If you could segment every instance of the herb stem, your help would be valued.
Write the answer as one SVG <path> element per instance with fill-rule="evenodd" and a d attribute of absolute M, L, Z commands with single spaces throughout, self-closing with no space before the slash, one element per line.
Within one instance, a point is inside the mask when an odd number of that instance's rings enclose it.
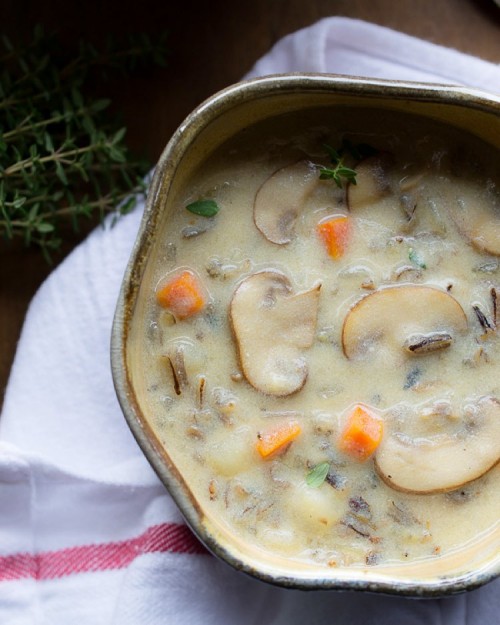
<path fill-rule="evenodd" d="M 14 228 L 25 228 L 33 225 L 34 221 L 37 222 L 42 221 L 48 218 L 61 217 L 74 214 L 81 211 L 81 214 L 84 214 L 79 204 L 73 204 L 55 210 L 37 214 L 35 220 L 0 220 L 0 226 Z M 109 194 L 103 196 L 97 200 L 92 201 L 85 204 L 85 209 L 100 208 L 104 210 L 109 209 L 108 212 L 116 209 L 116 205 L 122 200 L 139 192 L 139 187 L 132 190 L 115 195 Z"/>
<path fill-rule="evenodd" d="M 39 101 L 41 99 L 47 99 L 51 96 L 57 93 L 61 93 L 61 89 L 56 89 L 48 91 L 34 95 L 27 94 L 25 98 L 22 92 L 19 97 L 15 98 L 11 97 L 0 101 L 0 110 L 5 109 L 16 107 L 22 104 L 30 105 L 35 102 Z"/>
<path fill-rule="evenodd" d="M 85 153 L 98 151 L 102 147 L 109 147 L 112 143 L 107 143 L 102 146 L 98 144 L 96 145 L 89 145 L 64 152 L 55 151 L 54 153 L 37 159 L 28 158 L 18 162 L 5 169 L 0 176 L 1 177 L 6 177 L 22 170 L 30 169 L 38 163 L 45 163 L 58 161 L 66 164 L 70 164 L 74 163 L 66 158 L 70 156 L 77 156 Z"/>
<path fill-rule="evenodd" d="M 34 123 L 30 124 L 29 121 L 32 117 L 32 115 L 28 116 L 12 130 L 7 132 L 2 135 L 2 139 L 6 142 L 14 138 L 16 138 L 28 132 L 32 132 L 45 127 L 64 121 L 66 118 L 66 114 L 59 114 L 47 119 Z M 85 107 L 72 111 L 72 117 L 76 118 L 84 116 L 92 111 L 87 107 Z"/>

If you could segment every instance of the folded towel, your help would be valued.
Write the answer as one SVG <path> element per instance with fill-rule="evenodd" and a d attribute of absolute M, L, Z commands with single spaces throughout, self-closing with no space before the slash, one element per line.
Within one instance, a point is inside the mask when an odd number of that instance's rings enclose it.
<path fill-rule="evenodd" d="M 129 431 L 115 397 L 109 365 L 110 330 L 120 284 L 142 214 L 141 205 L 112 228 L 98 228 L 53 272 L 33 299 L 28 312 L 9 381 L 0 422 L 0 623 L 8 625 L 64 625 L 75 622 L 85 625 L 211 624 L 312 625 L 328 622 L 356 624 L 404 625 L 480 625 L 496 623 L 500 612 L 500 581 L 467 594 L 440 600 L 413 600 L 375 595 L 332 592 L 304 592 L 272 587 L 235 571 L 206 552 L 183 523 L 182 516 L 141 453 Z M 313 71 L 463 84 L 500 92 L 500 67 L 375 25 L 343 18 L 328 18 L 283 39 L 255 65 L 248 77 L 288 71 Z"/>

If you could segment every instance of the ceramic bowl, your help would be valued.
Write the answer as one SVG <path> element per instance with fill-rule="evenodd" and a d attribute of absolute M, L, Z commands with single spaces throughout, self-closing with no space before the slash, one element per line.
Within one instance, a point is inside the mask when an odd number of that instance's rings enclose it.
<path fill-rule="evenodd" d="M 183 122 L 166 147 L 156 167 L 140 229 L 125 274 L 117 307 L 112 336 L 112 369 L 118 398 L 129 426 L 142 450 L 179 507 L 192 530 L 209 550 L 237 569 L 270 583 L 301 589 L 346 589 L 414 596 L 440 596 L 472 589 L 491 581 L 500 573 L 500 527 L 455 553 L 432 560 L 383 567 L 333 568 L 309 566 L 257 550 L 218 520 L 196 497 L 172 458 L 168 444 L 163 444 L 151 423 L 144 382 L 141 377 L 134 349 L 134 325 L 141 313 L 137 304 L 143 282 L 148 281 L 151 257 L 157 240 L 158 228 L 171 208 L 171 197 L 206 156 L 243 128 L 284 113 L 317 107 L 356 106 L 408 112 L 440 121 L 471 132 L 500 150 L 500 97 L 456 86 L 395 82 L 330 75 L 306 75 L 293 74 L 267 77 L 234 85 L 218 93 L 202 104 Z"/>

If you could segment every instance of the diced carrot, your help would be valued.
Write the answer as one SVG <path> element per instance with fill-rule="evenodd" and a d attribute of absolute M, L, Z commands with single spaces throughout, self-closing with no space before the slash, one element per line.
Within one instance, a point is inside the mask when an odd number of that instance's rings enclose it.
<path fill-rule="evenodd" d="M 160 287 L 156 294 L 157 301 L 159 305 L 168 309 L 177 317 L 181 319 L 191 316 L 201 311 L 206 304 L 206 296 L 202 285 L 197 277 L 192 271 L 185 270 L 180 273 L 175 275 Z"/>
<path fill-rule="evenodd" d="M 383 424 L 381 419 L 372 413 L 365 407 L 361 405 L 357 405 L 350 414 L 344 429 L 341 434 L 339 441 L 339 446 L 340 450 L 347 454 L 352 456 L 361 461 L 367 460 L 374 452 L 380 443 L 382 438 L 383 430 Z"/>
<path fill-rule="evenodd" d="M 317 224 L 317 232 L 325 247 L 330 257 L 337 259 L 343 256 L 347 248 L 349 242 L 351 231 L 351 224 L 348 216 L 334 216 L 322 221 Z"/>
<path fill-rule="evenodd" d="M 257 450 L 264 459 L 270 458 L 285 452 L 288 447 L 300 434 L 302 430 L 299 424 L 295 421 L 290 421 L 282 423 L 267 431 L 259 434 L 256 446 Z"/>

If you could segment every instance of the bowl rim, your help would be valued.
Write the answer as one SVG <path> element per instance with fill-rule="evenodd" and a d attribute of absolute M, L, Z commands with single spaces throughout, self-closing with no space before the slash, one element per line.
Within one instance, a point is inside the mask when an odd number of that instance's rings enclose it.
<path fill-rule="evenodd" d="M 154 442 L 155 437 L 146 419 L 141 417 L 141 411 L 126 366 L 127 340 L 135 299 L 154 236 L 155 226 L 161 210 L 161 195 L 166 194 L 184 153 L 209 124 L 238 104 L 276 94 L 284 96 L 299 92 L 316 93 L 334 93 L 340 96 L 358 96 L 369 99 L 386 98 L 460 106 L 471 109 L 476 109 L 500 116 L 500 96 L 478 89 L 458 85 L 405 81 L 327 74 L 297 72 L 285 74 L 275 74 L 239 82 L 219 91 L 200 104 L 185 119 L 171 137 L 158 160 L 148 192 L 144 211 L 124 274 L 116 306 L 111 335 L 111 371 L 117 398 L 128 425 L 139 446 L 162 482 L 170 493 L 192 531 L 211 552 L 234 568 L 262 581 L 283 587 L 307 590 L 354 590 L 412 597 L 441 597 L 472 590 L 488 583 L 500 576 L 500 556 L 477 571 L 473 570 L 457 576 L 438 576 L 434 582 L 421 582 L 409 580 L 367 578 L 362 569 L 350 569 L 359 572 L 358 578 L 321 578 L 320 569 L 314 577 L 279 573 L 259 569 L 243 560 L 234 549 L 229 549 L 216 539 L 204 523 L 201 509 L 165 450 Z"/>

